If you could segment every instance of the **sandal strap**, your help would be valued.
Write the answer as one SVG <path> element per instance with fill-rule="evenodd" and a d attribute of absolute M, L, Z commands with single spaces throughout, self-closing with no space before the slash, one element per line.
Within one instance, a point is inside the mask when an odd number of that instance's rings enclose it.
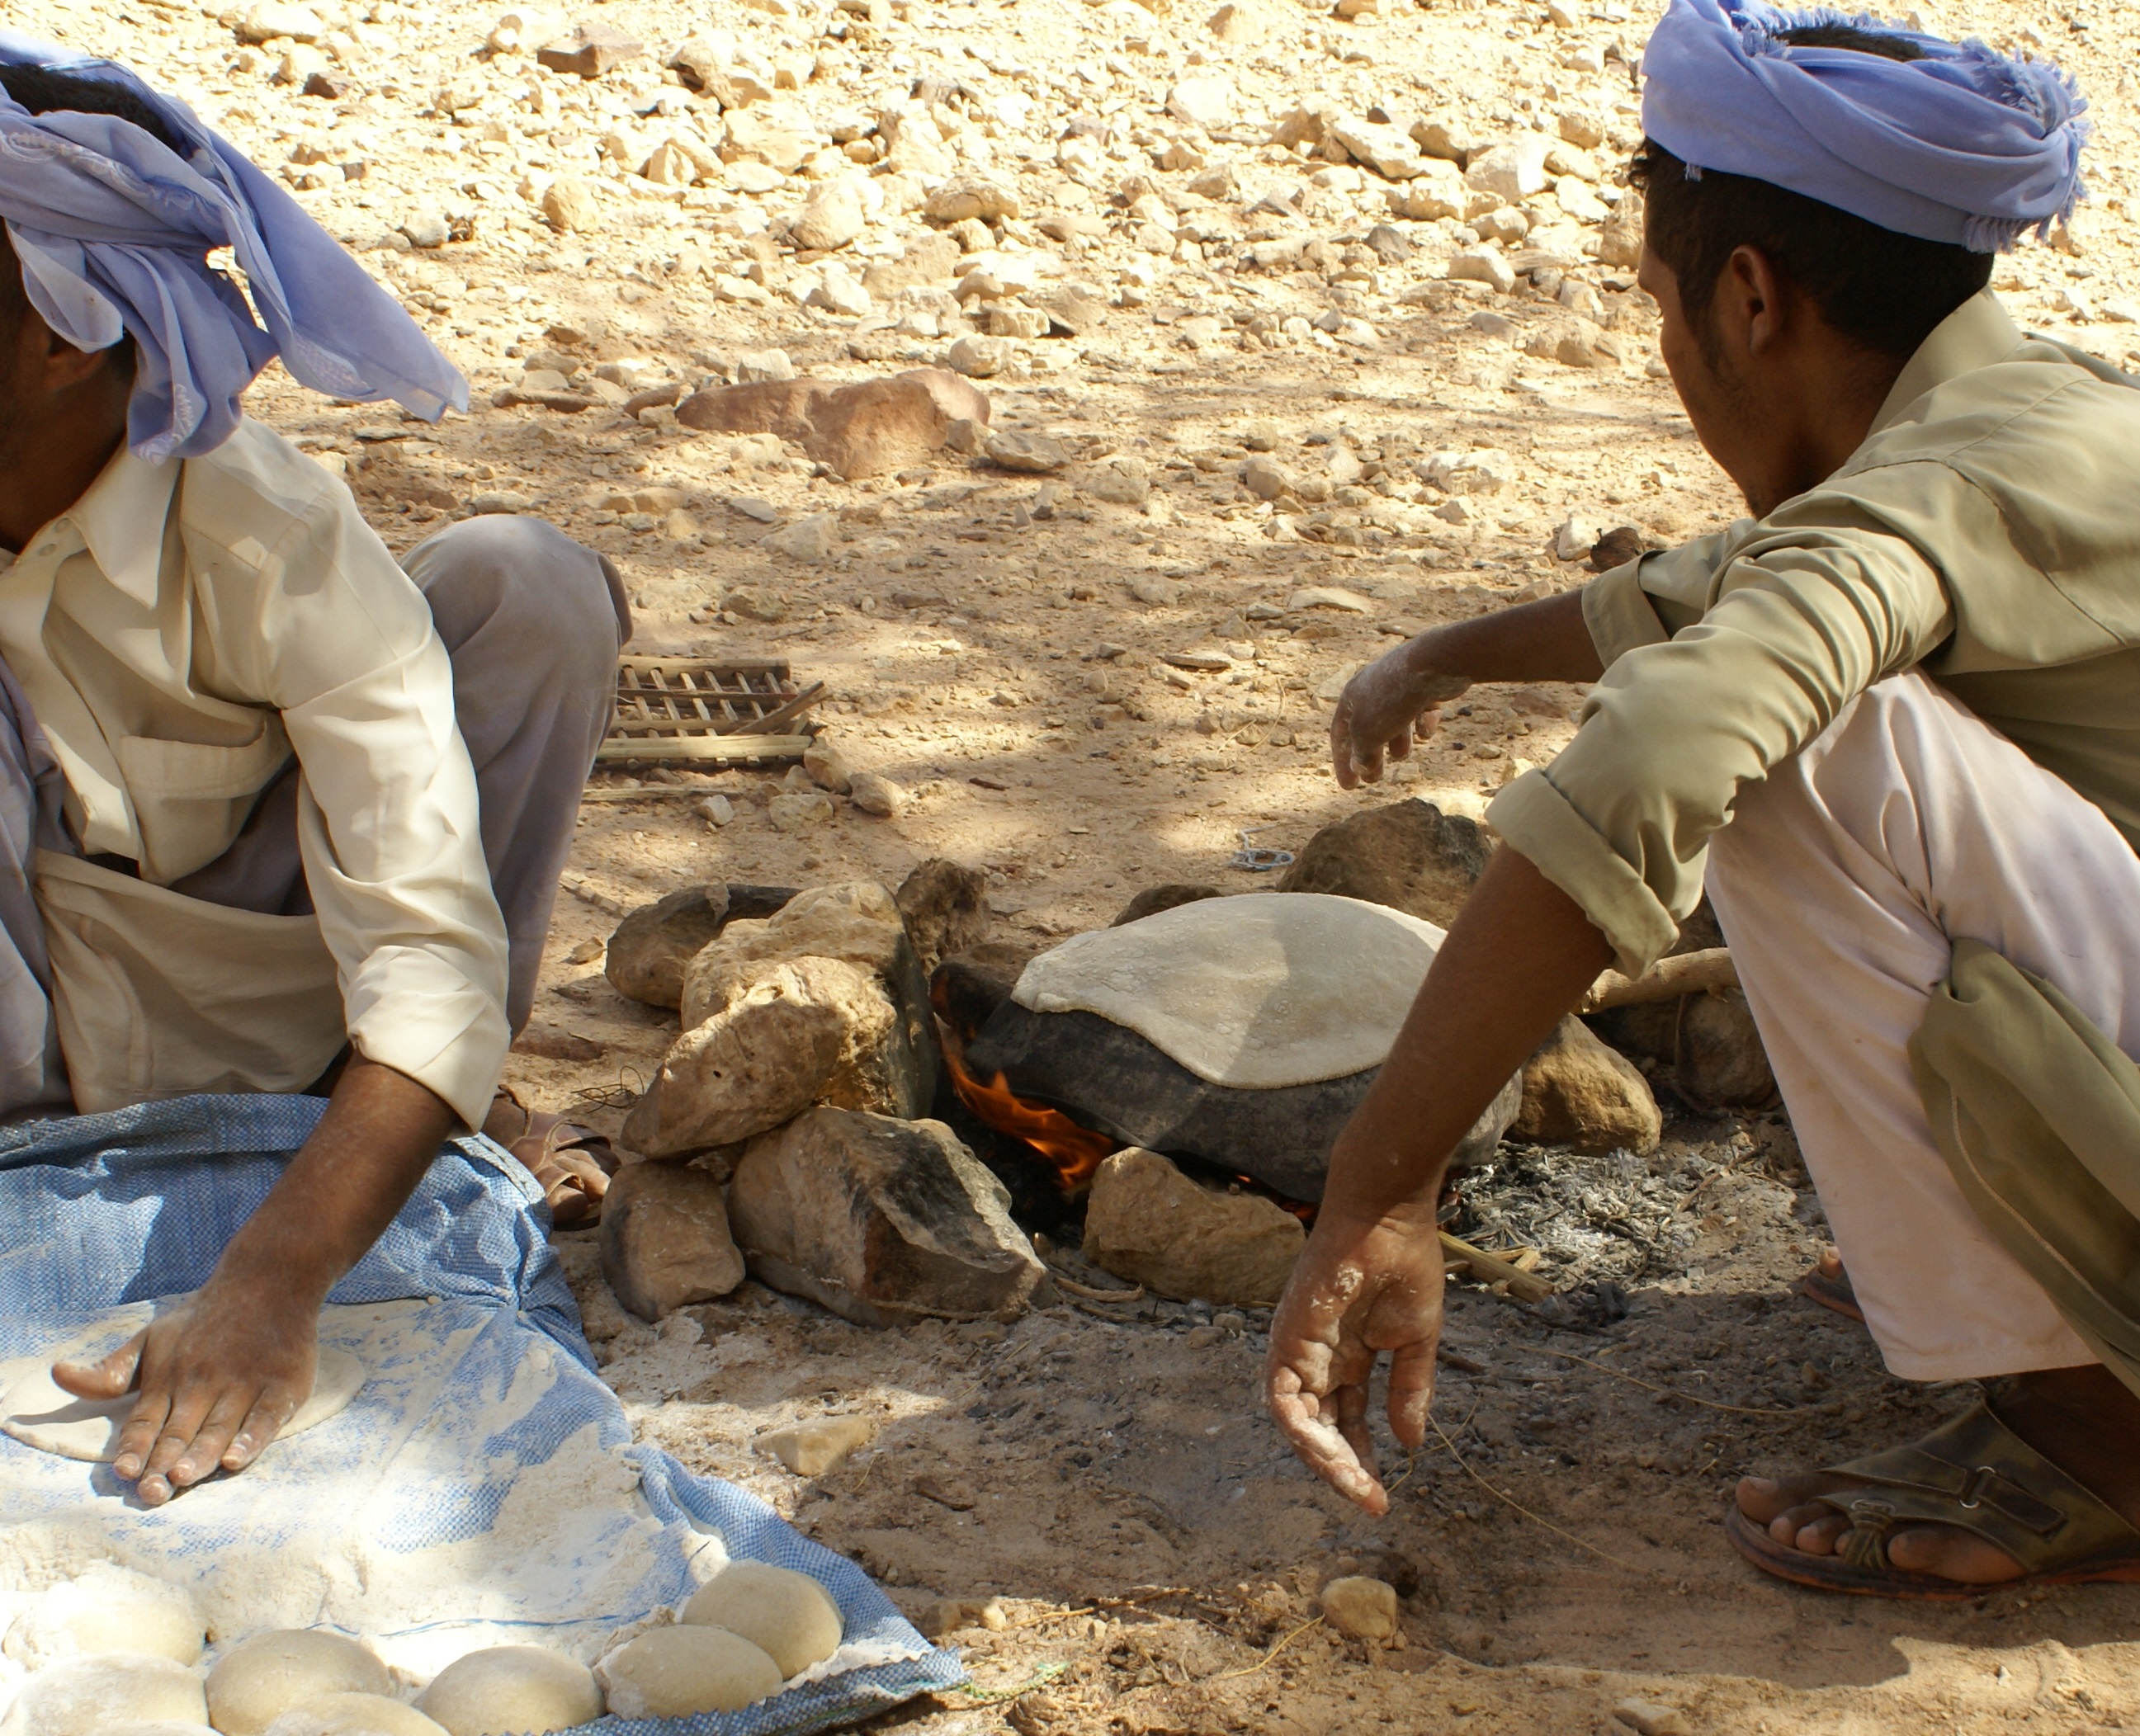
<path fill-rule="evenodd" d="M 1962 1528 L 2001 1549 L 2032 1572 L 2054 1558 L 2061 1567 L 2140 1556 L 2140 1531 L 2006 1428 L 1986 1404 L 1980 1403 L 1917 1442 L 1824 1469 L 1868 1484 L 1867 1489 L 1843 1489 L 1819 1499 L 1853 1522 L 1838 1551 L 1852 1566 L 1887 1571 L 1886 1537 L 1897 1523 L 1932 1523 Z"/>

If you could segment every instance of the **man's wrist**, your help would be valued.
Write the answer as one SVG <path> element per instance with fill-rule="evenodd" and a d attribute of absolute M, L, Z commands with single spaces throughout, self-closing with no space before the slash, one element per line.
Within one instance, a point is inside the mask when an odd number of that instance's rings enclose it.
<path fill-rule="evenodd" d="M 1401 665 L 1421 708 L 1460 696 L 1471 685 L 1470 675 L 1449 666 L 1449 643 L 1441 630 L 1436 629 L 1419 635 L 1401 649 Z"/>

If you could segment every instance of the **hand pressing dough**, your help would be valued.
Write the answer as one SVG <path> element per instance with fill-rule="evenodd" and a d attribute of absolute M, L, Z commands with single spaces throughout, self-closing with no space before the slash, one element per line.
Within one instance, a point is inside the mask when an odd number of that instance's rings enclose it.
<path fill-rule="evenodd" d="M 39 1672 L 23 1686 L 0 1730 L 0 1736 L 109 1736 L 114 1726 L 127 1723 L 161 1722 L 201 1731 L 209 1721 L 200 1677 L 185 1665 L 166 1658 L 123 1652 L 66 1660 Z"/>
<path fill-rule="evenodd" d="M 415 1706 L 452 1736 L 547 1736 L 591 1722 L 603 1715 L 603 1699 L 591 1670 L 572 1659 L 537 1646 L 503 1646 L 469 1654 L 444 1670 L 417 1699 Z"/>
<path fill-rule="evenodd" d="M 778 1666 L 767 1653 L 741 1636 L 714 1626 L 692 1624 L 652 1629 L 602 1658 L 595 1672 L 605 1690 L 610 1714 L 626 1719 L 690 1717 L 703 1713 L 738 1710 L 779 1691 L 783 1680 Z"/>
<path fill-rule="evenodd" d="M 1017 1004 L 1035 1013 L 1087 1011 L 1136 1032 L 1183 1067 L 1213 1085 L 1244 1089 L 1279 1088 L 1342 1078 L 1380 1065 L 1386 1058 L 1445 934 L 1433 924 L 1375 904 L 1318 893 L 1247 894 L 1195 901 L 1126 925 L 1079 934 L 1030 961 L 1012 993 Z"/>
<path fill-rule="evenodd" d="M 210 1723 L 225 1736 L 263 1736 L 282 1713 L 336 1694 L 390 1694 L 392 1683 L 385 1665 L 366 1647 L 341 1635 L 316 1631 L 277 1630 L 255 1635 L 223 1655 L 209 1675 L 205 1692 Z"/>
<path fill-rule="evenodd" d="M 417 1709 L 400 1701 L 367 1693 L 330 1694 L 283 1712 L 268 1726 L 267 1736 L 447 1736 L 441 1726 Z"/>
<path fill-rule="evenodd" d="M 785 1680 L 831 1656 L 840 1647 L 843 1623 L 837 1602 L 818 1581 L 804 1573 L 758 1562 L 735 1561 L 694 1595 L 684 1608 L 681 1622 L 722 1628 L 747 1639 L 772 1657 Z"/>
<path fill-rule="evenodd" d="M 48 1364 L 19 1380 L 0 1400 L 0 1431 L 37 1449 L 73 1459 L 107 1464 L 116 1459 L 119 1432 L 135 1405 L 136 1395 L 130 1393 L 113 1400 L 83 1400 L 66 1392 L 52 1380 Z M 278 1440 L 326 1422 L 346 1407 L 365 1383 L 364 1366 L 355 1356 L 336 1346 L 321 1346 L 312 1394 L 278 1433 Z"/>
<path fill-rule="evenodd" d="M 8 1630 L 0 1651 L 34 1672 L 69 1658 L 119 1651 L 150 1655 L 189 1665 L 199 1660 L 205 1642 L 205 1623 L 189 1590 L 117 1565 L 100 1561 L 76 1578 L 50 1587 Z"/>

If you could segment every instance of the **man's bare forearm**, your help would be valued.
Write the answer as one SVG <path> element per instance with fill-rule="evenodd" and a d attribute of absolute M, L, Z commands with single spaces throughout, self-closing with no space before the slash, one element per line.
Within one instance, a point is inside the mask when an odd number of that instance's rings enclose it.
<path fill-rule="evenodd" d="M 1518 853 L 1506 848 L 1498 851 L 1454 923 L 1380 1075 L 1342 1135 L 1333 1154 L 1323 1204 L 1324 1214 L 1370 1224 L 1428 1209 L 1449 1156 L 1508 1079 L 1519 1068 L 1612 958 L 1611 947 L 1577 905 Z"/>
<path fill-rule="evenodd" d="M 1480 682 L 1549 681 L 1580 683 L 1596 681 L 1604 670 L 1583 615 L 1580 588 L 1554 596 L 1434 628 L 1412 640 L 1401 650 L 1409 668 L 1417 676 L 1450 675 Z"/>
<path fill-rule="evenodd" d="M 368 1250 L 412 1194 L 457 1118 L 433 1092 L 400 1072 L 359 1057 L 346 1067 L 325 1114 L 284 1174 L 228 1248 L 211 1284 L 216 1288 L 272 1287 L 281 1296 L 317 1307 L 334 1285 Z"/>

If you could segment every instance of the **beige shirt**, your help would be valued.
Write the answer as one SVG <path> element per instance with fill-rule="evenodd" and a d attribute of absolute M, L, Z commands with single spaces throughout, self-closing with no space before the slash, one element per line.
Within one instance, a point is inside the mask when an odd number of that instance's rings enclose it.
<path fill-rule="evenodd" d="M 1661 956 L 1700 897 L 1707 838 L 1730 819 L 1736 792 L 1817 737 L 1853 697 L 1880 679 L 1917 667 L 2090 800 L 2140 849 L 2140 393 L 2128 378 L 2083 351 L 2018 331 L 1988 290 L 1949 316 L 1904 368 L 1863 444 L 1834 476 L 1769 514 L 1607 572 L 1585 590 L 1584 614 L 1606 668 L 1567 749 L 1506 787 L 1488 812 L 1499 834 L 1584 908 L 1631 972 Z"/>
<path fill-rule="evenodd" d="M 0 575 L 0 655 L 18 679 L 65 773 L 68 826 L 86 855 L 127 858 L 139 878 L 63 859 L 40 861 L 37 889 L 52 944 L 56 1010 L 76 1100 L 85 1109 L 203 1089 L 297 1089 L 316 1077 L 346 1035 L 361 1053 L 424 1083 L 474 1125 L 483 1121 L 506 1049 L 507 939 L 482 851 L 475 776 L 455 720 L 451 666 L 423 597 L 363 520 L 346 487 L 279 437 L 250 419 L 208 457 L 152 466 L 123 448 L 79 503 L 37 534 Z M 317 917 L 274 917 L 227 910 L 161 890 L 221 856 L 292 752 L 302 767 L 298 841 Z"/>

